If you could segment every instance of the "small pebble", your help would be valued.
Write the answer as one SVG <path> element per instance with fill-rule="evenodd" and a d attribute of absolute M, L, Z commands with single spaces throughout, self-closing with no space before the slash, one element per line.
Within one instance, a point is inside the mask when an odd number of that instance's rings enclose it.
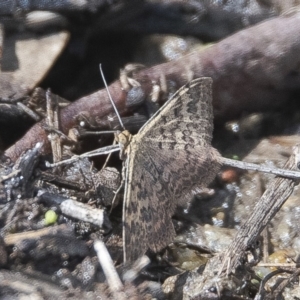
<path fill-rule="evenodd" d="M 220 177 L 221 177 L 222 182 L 227 183 L 231 183 L 236 182 L 238 181 L 240 176 L 239 177 L 239 172 L 235 169 L 230 168 L 223 171 L 222 172 Z"/>
<path fill-rule="evenodd" d="M 57 220 L 58 216 L 55 211 L 51 210 L 49 210 L 45 213 L 45 217 L 44 221 L 46 225 L 50 225 L 55 223 Z"/>

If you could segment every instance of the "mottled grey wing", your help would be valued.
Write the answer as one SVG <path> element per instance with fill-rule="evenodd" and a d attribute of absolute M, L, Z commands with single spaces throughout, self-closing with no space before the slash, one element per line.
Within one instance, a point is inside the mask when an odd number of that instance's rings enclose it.
<path fill-rule="evenodd" d="M 127 169 L 123 209 L 123 232 L 124 254 L 124 261 L 134 261 L 142 255 L 150 248 L 156 252 L 160 250 L 170 242 L 175 234 L 170 215 L 171 209 L 169 190 L 165 183 L 160 178 L 160 169 L 157 169 L 157 164 L 153 160 L 157 157 L 153 157 L 142 147 L 138 147 L 137 151 L 132 150 L 126 162 Z M 160 164 L 167 163 L 167 161 L 160 161 Z"/>
<path fill-rule="evenodd" d="M 160 148 L 177 144 L 181 148 L 188 147 L 192 142 L 193 146 L 210 144 L 212 139 L 213 127 L 212 91 L 212 79 L 204 77 L 193 80 L 179 89 L 143 127 L 142 127 L 137 136 L 138 141 L 152 143 L 157 143 Z M 164 146 L 160 145 L 162 142 Z"/>
<path fill-rule="evenodd" d="M 210 146 L 212 126 L 211 91 L 211 81 L 208 77 L 195 80 L 181 88 L 141 130 L 139 134 L 134 137 L 130 145 L 130 153 L 126 162 L 127 170 L 126 175 L 123 218 L 124 260 L 135 260 L 149 248 L 156 252 L 160 250 L 171 242 L 175 233 L 172 223 L 171 218 L 178 203 L 183 203 L 213 179 L 219 167 L 215 161 L 218 155 L 217 151 Z"/>

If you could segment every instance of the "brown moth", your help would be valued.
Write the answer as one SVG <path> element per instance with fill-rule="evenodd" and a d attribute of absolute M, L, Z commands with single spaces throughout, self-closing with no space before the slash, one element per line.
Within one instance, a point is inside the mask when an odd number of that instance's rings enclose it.
<path fill-rule="evenodd" d="M 172 242 L 175 232 L 171 218 L 175 211 L 177 205 L 185 206 L 193 195 L 198 193 L 213 180 L 221 165 L 225 165 L 246 170 L 252 170 L 269 173 L 283 177 L 295 179 L 300 179 L 300 171 L 273 168 L 230 159 L 222 157 L 211 145 L 213 125 L 211 78 L 198 78 L 181 87 L 153 116 L 140 130 L 137 135 L 133 136 L 126 130 L 120 133 L 117 137 L 119 144 L 98 149 L 79 155 L 75 155 L 69 159 L 51 164 L 46 161 L 46 166 L 52 167 L 67 163 L 71 163 L 81 158 L 107 154 L 120 150 L 120 155 L 122 159 L 126 158 L 125 167 L 125 189 L 123 207 L 123 237 L 124 261 L 134 261 L 145 253 L 149 248 L 156 253 Z M 300 159 L 297 155 L 297 166 Z M 100 66 L 101 75 L 104 77 Z"/>
<path fill-rule="evenodd" d="M 199 192 L 213 180 L 220 166 L 219 160 L 220 154 L 211 145 L 213 126 L 212 97 L 211 92 L 212 78 L 198 78 L 181 87 L 153 116 L 140 130 L 137 135 L 131 136 L 126 130 L 118 136 L 120 147 L 126 156 L 126 168 L 124 202 L 123 207 L 123 227 L 124 261 L 133 261 L 145 253 L 149 248 L 156 253 L 173 241 L 175 233 L 171 218 L 175 211 L 177 205 L 187 204 L 193 195 Z"/>

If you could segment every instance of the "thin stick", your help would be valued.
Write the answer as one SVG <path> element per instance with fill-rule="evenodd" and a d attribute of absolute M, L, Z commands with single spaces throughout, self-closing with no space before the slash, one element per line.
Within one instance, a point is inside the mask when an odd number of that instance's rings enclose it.
<path fill-rule="evenodd" d="M 111 156 L 112 152 L 110 153 L 109 153 L 101 169 L 101 171 L 106 168 L 106 167 Z M 114 138 L 113 145 L 113 146 L 116 145 L 116 141 Z"/>
<path fill-rule="evenodd" d="M 283 177 L 295 179 L 300 179 L 300 173 L 299 171 L 295 171 L 277 168 L 264 166 L 246 162 L 239 161 L 222 157 L 220 157 L 220 163 L 224 165 L 246 170 L 252 170 L 277 175 Z"/>
<path fill-rule="evenodd" d="M 20 108 L 28 115 L 36 122 L 40 121 L 41 117 L 37 114 L 31 109 L 25 105 L 21 102 L 17 102 L 17 106 Z"/>
<path fill-rule="evenodd" d="M 72 158 L 58 162 L 52 164 L 48 162 L 44 163 L 46 164 L 46 167 L 55 167 L 64 164 L 68 164 L 80 159 L 88 157 L 92 157 L 100 155 L 111 154 L 109 153 L 115 152 L 120 150 L 119 145 L 113 145 L 109 146 L 98 149 L 88 152 L 84 153 L 80 155 L 74 155 Z"/>
<path fill-rule="evenodd" d="M 105 245 L 102 241 L 98 240 L 94 240 L 94 248 L 97 254 L 99 262 L 102 268 L 107 280 L 109 287 L 113 294 L 115 299 L 125 299 L 125 295 L 122 294 L 123 285 L 113 264 L 113 262 L 107 249 Z"/>
<path fill-rule="evenodd" d="M 256 266 L 262 267 L 266 267 L 283 268 L 298 268 L 299 266 L 299 264 L 293 262 L 291 263 L 260 263 Z"/>
<path fill-rule="evenodd" d="M 123 276 L 123 280 L 127 282 L 133 282 L 138 276 L 141 270 L 145 267 L 150 263 L 150 260 L 148 256 L 144 255 L 138 259 L 134 264 L 131 269 L 127 270 L 124 274 Z"/>
<path fill-rule="evenodd" d="M 67 199 L 60 204 L 60 208 L 63 214 L 68 216 L 82 221 L 91 223 L 102 228 L 103 226 L 104 225 L 111 228 L 111 226 L 107 217 L 106 218 L 106 213 L 104 209 L 94 208 L 87 204 L 83 203 L 71 199 Z"/>
<path fill-rule="evenodd" d="M 244 254 L 249 247 L 255 241 L 262 231 L 272 219 L 293 191 L 295 185 L 299 184 L 299 180 L 295 180 L 288 178 L 276 177 L 271 183 L 255 206 L 249 218 L 241 227 L 230 246 L 225 253 L 222 265 L 219 271 L 219 275 L 224 272 L 228 275 L 229 273 L 234 272 L 238 265 L 241 264 L 241 259 L 243 258 Z M 300 151 L 300 147 L 298 146 L 294 148 L 294 153 L 285 164 L 285 169 L 295 169 L 298 165 L 298 158 Z M 281 173 L 280 176 L 284 176 Z"/>
<path fill-rule="evenodd" d="M 21 171 L 22 170 L 18 169 L 11 172 L 11 173 L 7 175 L 3 175 L 0 179 L 0 182 L 2 182 L 9 179 L 13 178 L 13 177 L 18 175 Z"/>
<path fill-rule="evenodd" d="M 82 131 L 84 132 L 80 133 L 80 137 L 89 136 L 96 135 L 109 134 L 113 134 L 118 132 L 118 130 L 109 130 L 107 131 Z"/>
<path fill-rule="evenodd" d="M 47 235 L 56 234 L 60 231 L 63 232 L 70 234 L 70 233 L 66 224 L 60 224 L 62 225 L 58 225 L 30 231 L 23 232 L 10 234 L 5 235 L 4 240 L 5 244 L 10 246 L 22 241 L 22 240 L 29 239 L 37 239 L 41 237 Z"/>
<path fill-rule="evenodd" d="M 56 95 L 53 102 L 52 98 L 52 94 L 49 88 L 46 92 L 46 99 L 47 119 L 46 117 L 47 125 L 51 128 L 49 129 L 55 128 L 53 129 L 59 130 L 59 119 L 58 114 L 59 116 L 58 110 L 57 99 Z M 50 141 L 52 150 L 53 158 L 54 163 L 58 162 L 61 160 L 62 156 L 62 150 L 61 141 L 59 135 L 55 132 L 51 132 L 49 136 Z"/>

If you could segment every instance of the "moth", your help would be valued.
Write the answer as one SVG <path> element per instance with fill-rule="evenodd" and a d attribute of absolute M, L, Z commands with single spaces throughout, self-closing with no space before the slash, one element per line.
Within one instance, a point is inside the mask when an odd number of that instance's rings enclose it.
<path fill-rule="evenodd" d="M 221 155 L 211 145 L 213 126 L 212 97 L 211 92 L 212 78 L 198 78 L 181 87 L 154 115 L 139 131 L 134 137 L 127 130 L 120 133 L 117 139 L 126 158 L 125 167 L 125 187 L 123 209 L 123 228 L 124 262 L 136 260 L 149 249 L 156 253 L 172 242 L 175 232 L 171 218 L 175 211 L 177 205 L 186 205 L 193 195 L 199 192 L 213 180 L 220 166 L 218 159 Z"/>
<path fill-rule="evenodd" d="M 191 200 L 192 196 L 200 192 L 213 180 L 221 165 L 225 165 L 233 167 L 270 173 L 286 178 L 300 179 L 300 171 L 272 168 L 230 159 L 222 157 L 217 150 L 211 146 L 213 127 L 212 96 L 212 79 L 203 77 L 193 80 L 182 87 L 172 96 L 133 137 L 126 129 L 117 136 L 118 145 L 113 145 L 98 149 L 79 155 L 75 155 L 69 159 L 51 164 L 46 161 L 46 166 L 52 167 L 67 163 L 71 163 L 81 158 L 107 154 L 117 151 L 121 152 L 120 157 L 125 158 L 125 188 L 123 206 L 123 237 L 124 261 L 134 261 L 144 254 L 149 249 L 156 253 L 172 242 L 175 232 L 171 218 L 176 210 L 177 205 L 184 206 Z"/>

